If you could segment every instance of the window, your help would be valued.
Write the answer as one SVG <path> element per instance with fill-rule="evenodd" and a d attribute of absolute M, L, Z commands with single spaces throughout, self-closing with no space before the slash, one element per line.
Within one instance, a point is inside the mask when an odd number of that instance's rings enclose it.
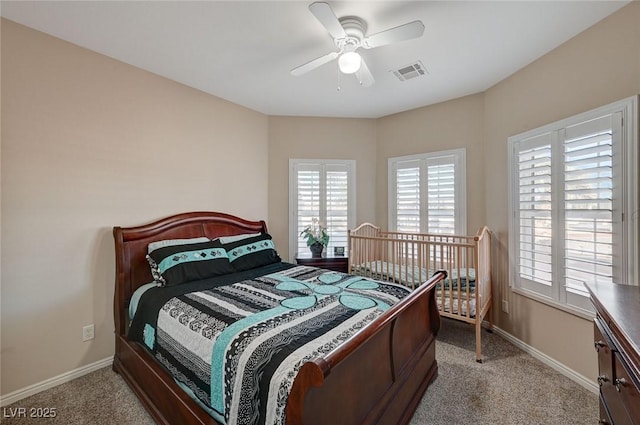
<path fill-rule="evenodd" d="M 291 214 L 290 227 L 290 258 L 294 258 L 296 253 L 309 251 L 305 240 L 300 237 L 301 230 L 311 223 L 313 218 L 317 218 L 327 227 L 330 237 L 328 249 L 332 250 L 334 246 L 347 247 L 349 229 L 355 227 L 355 160 L 316 160 L 290 159 L 290 210 Z"/>
<path fill-rule="evenodd" d="M 632 98 L 509 138 L 510 162 L 510 226 L 511 280 L 514 290 L 579 314 L 591 311 L 584 283 L 632 283 L 637 282 L 637 255 L 638 235 L 637 220 L 638 200 L 638 167 L 637 134 L 635 127 L 637 100 Z"/>
<path fill-rule="evenodd" d="M 389 228 L 394 231 L 424 233 L 453 234 L 466 234 L 466 173 L 465 148 L 446 151 L 392 158 L 389 159 Z"/>

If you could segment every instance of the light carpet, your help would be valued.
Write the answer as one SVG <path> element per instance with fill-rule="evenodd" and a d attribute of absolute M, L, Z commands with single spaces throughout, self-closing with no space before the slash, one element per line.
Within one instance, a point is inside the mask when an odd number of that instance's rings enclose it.
<path fill-rule="evenodd" d="M 428 389 L 409 425 L 431 424 L 435 425 L 532 424 L 540 425 L 593 424 L 598 421 L 598 396 L 540 362 L 497 335 L 483 331 L 482 343 L 485 360 L 482 364 L 475 362 L 474 330 L 472 326 L 444 318 L 436 347 L 436 356 L 439 366 L 439 376 Z M 78 425 L 152 425 L 153 421 L 121 378 L 108 367 L 4 407 L 1 422 L 8 425 L 53 424 Z M 48 419 L 16 418 L 8 417 L 19 407 L 25 408 L 28 414 L 30 408 L 56 408 L 56 417 Z"/>

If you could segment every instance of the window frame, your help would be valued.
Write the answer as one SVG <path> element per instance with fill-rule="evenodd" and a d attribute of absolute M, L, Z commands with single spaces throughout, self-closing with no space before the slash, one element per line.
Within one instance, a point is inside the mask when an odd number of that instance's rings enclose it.
<path fill-rule="evenodd" d="M 388 228 L 392 231 L 396 231 L 397 227 L 397 205 L 396 207 L 397 183 L 396 176 L 399 163 L 412 161 L 420 164 L 421 169 L 426 171 L 427 161 L 440 161 L 448 157 L 453 157 L 453 163 L 455 167 L 455 204 L 456 208 L 455 229 L 454 233 L 460 235 L 467 235 L 467 214 L 466 201 L 467 197 L 466 186 L 466 148 L 457 148 L 448 150 L 394 157 L 388 158 Z M 423 179 L 421 172 L 420 189 L 420 233 L 427 233 L 428 215 L 428 179 Z"/>
<path fill-rule="evenodd" d="M 316 159 L 290 158 L 289 164 L 289 260 L 294 263 L 298 247 L 299 232 L 297 231 L 298 215 L 298 189 L 297 172 L 301 164 L 307 164 L 321 167 L 322 173 L 321 180 L 326 178 L 327 167 L 337 166 L 346 168 L 347 174 L 348 197 L 347 204 L 348 211 L 347 216 L 347 231 L 355 227 L 356 217 L 356 160 L 338 159 Z M 324 215 L 321 210 L 319 219 L 324 222 L 321 217 L 326 217 L 326 199 L 321 201 L 320 209 L 325 208 Z M 347 248 L 345 245 L 345 253 Z"/>
<path fill-rule="evenodd" d="M 628 98 L 515 135 L 508 138 L 508 173 L 509 265 L 509 286 L 517 293 L 578 316 L 591 319 L 595 313 L 588 296 L 566 289 L 566 280 L 557 278 L 564 274 L 564 255 L 561 250 L 564 246 L 564 219 L 561 214 L 564 207 L 557 206 L 564 198 L 564 190 L 553 192 L 553 188 L 564 184 L 563 167 L 566 161 L 553 158 L 564 154 L 562 150 L 565 139 L 566 129 L 608 115 L 621 114 L 622 129 L 616 133 L 616 124 L 612 121 L 612 129 L 618 138 L 613 140 L 613 175 L 620 174 L 619 184 L 611 189 L 622 199 L 613 206 L 614 215 L 613 242 L 620 241 L 620 247 L 617 252 L 621 254 L 621 264 L 613 264 L 614 269 L 619 268 L 620 282 L 614 280 L 615 283 L 638 285 L 638 258 L 640 243 L 638 216 L 640 182 L 638 168 L 640 164 L 638 142 L 638 96 L 633 96 Z M 542 288 L 542 284 L 523 280 L 520 276 L 518 259 L 520 242 L 519 207 L 518 153 L 522 151 L 518 144 L 525 144 L 529 140 L 549 134 L 551 150 L 551 188 L 551 203 L 552 239 L 563 238 L 552 250 L 552 269 L 551 287 Z"/>

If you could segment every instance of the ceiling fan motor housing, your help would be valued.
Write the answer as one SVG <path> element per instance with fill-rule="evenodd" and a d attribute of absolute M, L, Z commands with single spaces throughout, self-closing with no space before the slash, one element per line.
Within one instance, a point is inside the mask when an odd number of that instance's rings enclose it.
<path fill-rule="evenodd" d="M 352 16 L 347 16 L 339 19 L 339 21 L 347 35 L 347 38 L 335 39 L 335 43 L 339 49 L 347 51 L 353 51 L 362 46 L 362 41 L 366 32 L 367 27 L 365 21 L 358 17 Z"/>

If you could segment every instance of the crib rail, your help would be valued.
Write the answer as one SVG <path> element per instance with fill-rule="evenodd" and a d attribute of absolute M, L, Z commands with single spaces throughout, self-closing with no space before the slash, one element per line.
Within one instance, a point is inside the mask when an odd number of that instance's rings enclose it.
<path fill-rule="evenodd" d="M 421 233 L 386 232 L 368 222 L 349 232 L 349 273 L 379 280 L 397 283 L 415 289 L 426 281 L 436 270 L 446 270 L 447 278 L 436 288 L 436 301 L 441 315 L 477 325 L 477 334 L 482 320 L 491 307 L 491 232 L 485 225 L 473 236 L 448 235 Z M 481 345 L 478 336 L 477 346 Z M 476 354 L 479 361 L 480 352 Z"/>
<path fill-rule="evenodd" d="M 475 250 L 476 257 L 477 271 L 476 275 L 478 292 L 477 290 L 478 304 L 482 310 L 477 314 L 481 320 L 491 307 L 492 301 L 492 286 L 491 263 L 491 231 L 486 225 L 478 231 L 474 239 L 476 247 Z"/>

